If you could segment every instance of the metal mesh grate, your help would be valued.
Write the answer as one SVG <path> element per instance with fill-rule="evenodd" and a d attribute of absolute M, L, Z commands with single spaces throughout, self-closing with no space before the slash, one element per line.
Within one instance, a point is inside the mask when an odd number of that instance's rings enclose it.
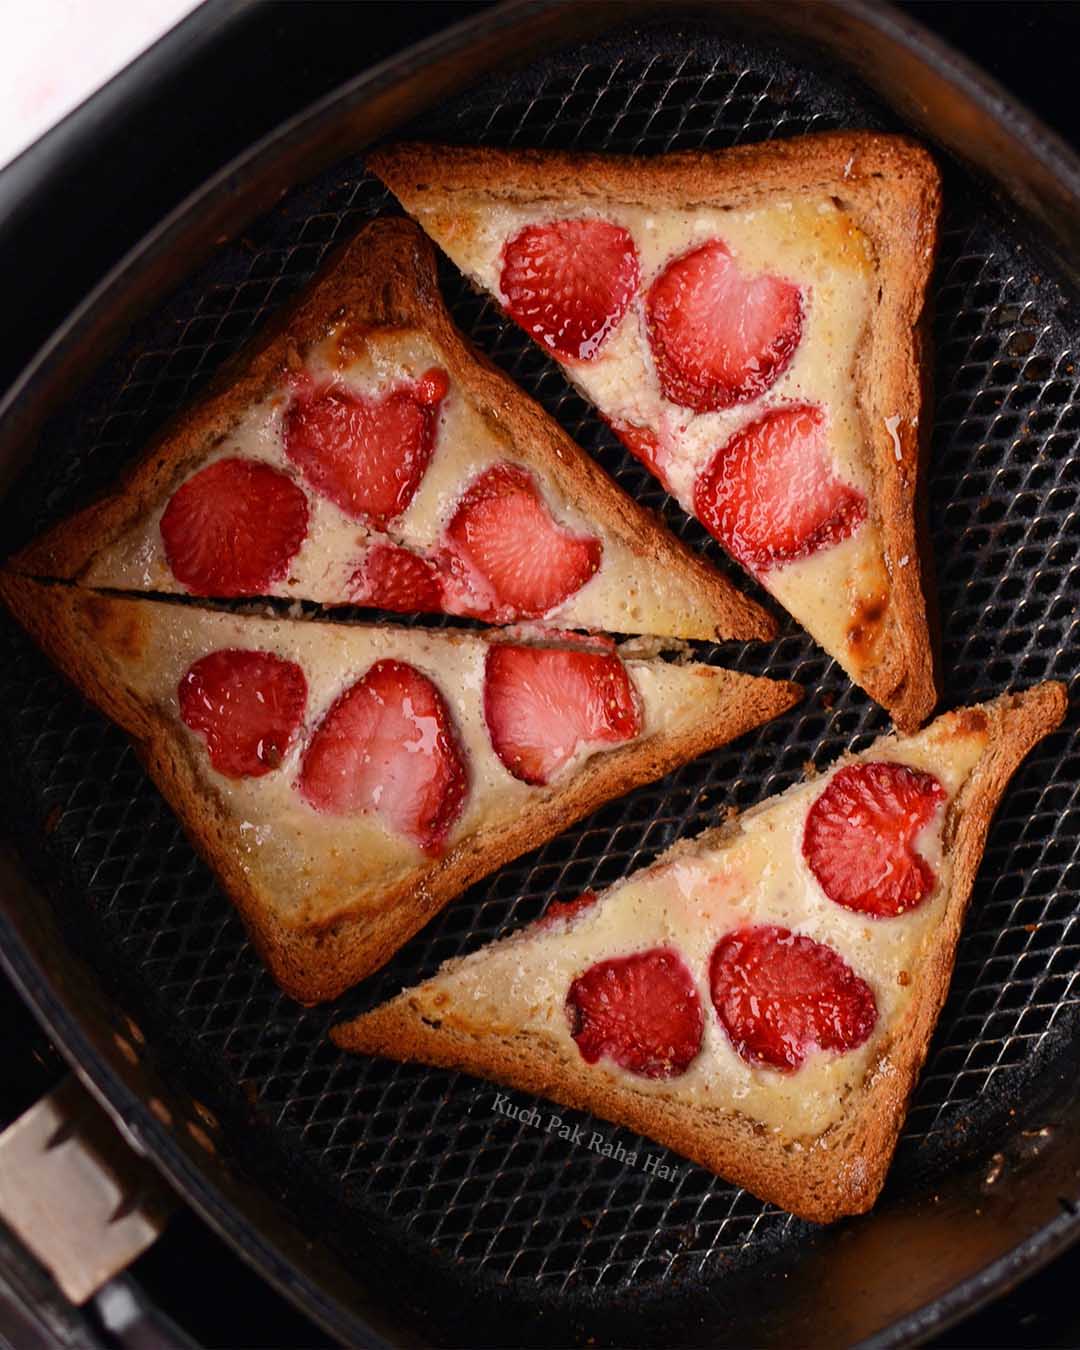
<path fill-rule="evenodd" d="M 71 924 L 123 984 L 127 1003 L 233 1126 L 236 1151 L 250 1169 L 275 1178 L 304 1221 L 359 1252 L 373 1231 L 389 1250 L 425 1249 L 463 1281 L 500 1280 L 600 1296 L 671 1282 L 756 1250 L 765 1237 L 799 1240 L 807 1226 L 626 1133 L 567 1112 L 565 1118 L 678 1169 L 672 1182 L 498 1115 L 492 1087 L 456 1075 L 341 1056 L 323 1038 L 329 1022 L 431 971 L 437 963 L 535 916 L 551 896 L 607 884 L 713 820 L 717 806 L 750 804 L 884 729 L 885 719 L 792 624 L 773 647 L 727 645 L 716 652 L 728 665 L 801 681 L 810 691 L 804 706 L 782 720 L 615 803 L 472 890 L 336 1010 L 301 1011 L 279 995 L 246 944 L 238 921 L 145 778 L 124 738 L 76 699 L 12 625 L 3 624 L 0 717 L 17 768 L 23 828 L 38 834 L 47 820 L 49 872 Z M 957 704 L 1050 676 L 1071 677 L 1079 668 L 1080 394 L 1072 356 L 1080 339 L 1061 325 L 1059 291 L 986 204 L 959 181 L 950 184 L 942 256 L 935 283 L 938 408 L 930 489 L 943 621 L 946 702 Z M 1080 746 L 1064 732 L 1035 753 L 1017 776 L 991 836 L 950 997 L 901 1147 L 926 1174 L 951 1126 L 986 1100 L 1020 1100 L 1019 1063 L 1036 1064 L 1080 1006 Z M 703 34 L 667 32 L 579 49 L 475 90 L 412 131 L 472 141 L 653 151 L 730 143 L 831 127 L 888 125 L 880 112 L 828 78 Z M 328 248 L 390 202 L 353 160 L 299 191 L 216 258 L 130 341 L 50 433 L 22 486 L 8 538 L 32 533 L 112 477 L 151 431 L 316 268 Z M 568 388 L 558 370 L 447 268 L 444 287 L 458 322 L 636 496 L 730 573 L 730 567 Z"/>

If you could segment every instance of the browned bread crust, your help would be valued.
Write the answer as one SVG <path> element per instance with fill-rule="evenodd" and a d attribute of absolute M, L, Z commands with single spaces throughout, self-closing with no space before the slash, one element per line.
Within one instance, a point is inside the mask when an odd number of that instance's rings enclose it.
<path fill-rule="evenodd" d="M 545 413 L 458 334 L 438 291 L 433 248 L 420 230 L 406 219 L 377 219 L 341 248 L 297 301 L 275 317 L 254 341 L 223 367 L 204 396 L 167 425 L 114 491 L 50 530 L 11 559 L 8 566 L 38 578 L 83 579 L 96 556 L 161 505 L 216 444 L 234 428 L 249 405 L 270 396 L 311 347 L 345 324 L 360 333 L 372 327 L 411 328 L 424 332 L 440 352 L 452 376 L 485 419 L 508 435 L 523 459 L 536 465 L 565 499 L 608 530 L 645 567 L 677 579 L 696 600 L 696 611 L 681 617 L 687 629 L 673 636 L 708 640 L 717 637 L 766 639 L 776 634 L 775 619 L 667 531 L 654 515 L 630 499 Z"/>
<path fill-rule="evenodd" d="M 712 204 L 746 209 L 803 194 L 828 193 L 849 213 L 874 248 L 879 288 L 876 310 L 855 377 L 874 479 L 872 508 L 881 527 L 890 579 L 890 604 L 876 649 L 882 655 L 859 679 L 865 690 L 888 710 L 901 730 L 914 730 L 930 715 L 938 697 L 935 643 L 926 615 L 932 588 L 931 559 L 921 487 L 929 430 L 929 379 L 925 358 L 925 295 L 936 247 L 940 201 L 940 175 L 927 151 L 905 138 L 865 132 L 844 132 L 794 138 L 715 152 L 681 152 L 655 157 L 621 157 L 571 152 L 448 147 L 406 143 L 379 150 L 367 162 L 413 214 L 431 212 L 452 231 L 457 201 L 622 203 L 677 210 Z"/>
<path fill-rule="evenodd" d="M 180 623 L 188 606 L 107 595 L 69 584 L 46 584 L 0 569 L 0 596 L 35 640 L 86 697 L 128 733 L 156 785 L 177 814 L 193 846 L 204 857 L 239 910 L 259 952 L 282 988 L 304 1004 L 331 999 L 380 966 L 456 895 L 509 860 L 549 840 L 597 807 L 784 712 L 802 697 L 800 686 L 698 666 L 709 686 L 694 725 L 658 732 L 588 761 L 569 783 L 544 789 L 511 822 L 484 826 L 435 859 L 426 860 L 385 888 L 370 882 L 339 895 L 331 918 L 285 911 L 242 864 L 221 800 L 198 762 L 193 739 L 158 705 L 134 691 L 124 674 L 125 663 L 153 658 L 149 626 L 151 611 L 174 610 Z M 447 629 L 436 636 L 455 640 Z"/>
<path fill-rule="evenodd" d="M 586 1070 L 552 1040 L 529 1032 L 481 1037 L 423 1015 L 411 990 L 331 1032 L 334 1042 L 345 1049 L 461 1069 L 631 1127 L 803 1218 L 823 1222 L 869 1209 L 881 1189 L 915 1081 L 925 1059 L 930 1037 L 946 996 L 959 935 L 984 848 L 989 823 L 1010 778 L 1027 751 L 1061 723 L 1067 706 L 1064 685 L 1048 682 L 1019 695 L 1006 695 L 980 707 L 943 715 L 939 724 L 956 726 L 958 735 L 984 724 L 990 732 L 986 750 L 949 810 L 942 841 L 953 857 L 952 883 L 945 911 L 917 975 L 917 989 L 897 1023 L 889 1031 L 842 1119 L 818 1136 L 798 1140 L 799 1148 L 736 1112 L 704 1108 L 607 1080 Z M 676 848 L 693 852 L 698 840 Z M 711 831 L 700 842 L 716 840 Z"/>

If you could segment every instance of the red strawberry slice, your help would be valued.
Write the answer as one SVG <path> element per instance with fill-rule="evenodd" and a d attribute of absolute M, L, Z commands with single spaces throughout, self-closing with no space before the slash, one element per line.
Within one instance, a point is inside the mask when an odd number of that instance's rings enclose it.
<path fill-rule="evenodd" d="M 631 740 L 640 733 L 642 724 L 638 701 L 627 670 L 617 655 L 592 651 L 503 644 L 490 648 L 486 660 L 484 695 L 485 718 L 495 753 L 511 774 L 528 784 L 539 785 L 551 782 L 581 746 L 607 746 Z"/>
<path fill-rule="evenodd" d="M 933 775 L 890 762 L 862 762 L 839 769 L 809 810 L 804 828 L 802 854 L 828 898 L 846 908 L 877 917 L 892 917 L 913 909 L 930 895 L 937 879 L 929 863 L 914 850 L 914 842 L 947 798 L 946 790 Z"/>
<path fill-rule="evenodd" d="M 452 556 L 443 563 L 448 574 L 447 587 L 458 612 L 502 623 L 543 616 L 581 588 L 600 567 L 603 547 L 597 538 L 574 534 L 554 520 L 532 474 L 515 464 L 498 463 L 477 477 L 465 492 L 447 529 L 448 550 Z"/>
<path fill-rule="evenodd" d="M 404 547 L 389 543 L 376 543 L 368 550 L 350 582 L 350 597 L 354 603 L 373 606 L 397 612 L 440 612 L 443 608 L 443 584 L 437 567 L 428 559 Z"/>
<path fill-rule="evenodd" d="M 438 408 L 450 388 L 445 373 L 433 368 L 416 383 L 371 398 L 336 385 L 300 391 L 284 416 L 284 447 L 287 457 L 296 464 L 312 487 L 353 518 L 362 519 L 379 529 L 406 510 L 420 485 L 434 449 Z"/>
<path fill-rule="evenodd" d="M 501 604 L 490 581 L 479 572 L 464 555 L 453 547 L 441 547 L 434 552 L 433 560 L 443 591 L 443 607 L 446 613 L 506 624 L 510 624 L 522 617 L 511 605 Z"/>
<path fill-rule="evenodd" d="M 439 367 L 433 367 L 424 372 L 417 382 L 415 393 L 417 399 L 423 406 L 435 408 L 448 396 L 450 387 L 448 374 Z"/>
<path fill-rule="evenodd" d="M 307 534 L 308 502 L 304 492 L 284 474 L 259 461 L 245 458 L 229 458 L 216 461 L 190 477 L 171 497 L 161 518 L 160 529 L 166 558 L 175 577 L 193 594 L 227 597 L 265 593 L 272 583 L 283 578 Z"/>
<path fill-rule="evenodd" d="M 737 1053 L 749 1063 L 786 1071 L 798 1070 L 813 1049 L 845 1053 L 865 1043 L 877 1022 L 877 1006 L 872 990 L 831 947 L 777 925 L 755 925 L 730 932 L 717 943 L 710 962 L 711 995 L 714 1008 Z"/>
<path fill-rule="evenodd" d="M 177 687 L 181 719 L 192 730 L 205 736 L 211 764 L 219 773 L 231 778 L 260 777 L 279 767 L 303 717 L 307 695 L 307 682 L 300 666 L 266 651 L 224 648 L 201 658 L 188 669 Z"/>
<path fill-rule="evenodd" d="M 587 890 L 574 899 L 567 901 L 554 900 L 549 903 L 543 915 L 534 922 L 533 929 L 544 929 L 552 927 L 559 922 L 570 919 L 579 913 L 595 904 L 598 898 L 595 892 Z"/>
<path fill-rule="evenodd" d="M 759 573 L 835 545 L 851 535 L 867 516 L 867 502 L 862 493 L 835 476 L 830 462 L 823 410 L 811 405 L 792 405 L 775 408 L 737 432 L 716 454 L 694 484 L 694 513 L 728 552 L 750 570 Z"/>
<path fill-rule="evenodd" d="M 467 772 L 464 754 L 446 702 L 433 681 L 414 667 L 393 659 L 382 659 L 337 699 L 316 729 L 305 752 L 297 785 L 302 796 L 315 810 L 336 815 L 377 814 L 393 830 L 408 837 L 424 852 L 435 855 L 443 850 L 447 835 L 462 812 L 467 790 Z"/>
<path fill-rule="evenodd" d="M 585 1061 L 594 1064 L 604 1055 L 624 1069 L 648 1078 L 673 1078 L 685 1072 L 700 1050 L 704 1026 L 702 1004 L 688 968 L 673 948 L 658 948 L 595 964 L 573 981 L 567 994 L 566 1007 L 571 1033 Z"/>
<path fill-rule="evenodd" d="M 758 397 L 772 386 L 789 364 L 801 337 L 803 315 L 800 288 L 772 274 L 744 277 L 726 246 L 715 238 L 672 261 L 650 286 L 646 300 L 646 321 L 651 349 L 664 398 L 699 413 L 715 412 Z"/>
<path fill-rule="evenodd" d="M 606 419 L 613 432 L 627 449 L 636 457 L 655 475 L 663 480 L 664 476 L 660 467 L 661 448 L 659 436 L 649 428 L 635 424 Z"/>
<path fill-rule="evenodd" d="M 622 318 L 639 285 L 639 265 L 633 241 L 626 229 L 597 218 L 576 218 L 527 226 L 506 243 L 503 250 L 500 288 L 507 312 L 526 332 L 557 356 L 569 360 L 591 361 Z"/>

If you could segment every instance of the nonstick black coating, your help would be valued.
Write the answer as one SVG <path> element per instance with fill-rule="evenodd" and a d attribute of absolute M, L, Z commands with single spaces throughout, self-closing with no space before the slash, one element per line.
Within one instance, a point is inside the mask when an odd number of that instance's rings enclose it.
<path fill-rule="evenodd" d="M 775 723 L 620 800 L 462 896 L 376 976 L 331 1008 L 302 1011 L 278 993 L 245 941 L 240 924 L 115 728 L 85 707 L 6 618 L 0 628 L 0 726 L 12 767 L 5 805 L 21 836 L 40 843 L 34 867 L 59 906 L 66 937 L 106 972 L 175 1073 L 223 1122 L 226 1149 L 352 1264 L 376 1263 L 396 1295 L 428 1279 L 439 1340 L 498 1343 L 516 1325 L 522 1344 L 589 1335 L 614 1343 L 721 1340 L 721 1327 L 689 1329 L 696 1303 L 819 1241 L 815 1230 L 627 1132 L 563 1110 L 586 1142 L 573 1143 L 499 1113 L 494 1088 L 458 1075 L 342 1055 L 325 1041 L 327 1026 L 538 914 L 551 898 L 605 885 L 713 822 L 725 806 L 745 807 L 886 729 L 886 719 L 789 620 L 775 645 L 727 645 L 702 651 L 735 668 L 798 680 L 809 690 L 804 705 Z M 945 707 L 1076 672 L 1080 659 L 1079 377 L 1074 367 L 1080 326 L 1074 298 L 988 196 L 948 165 L 941 257 L 932 287 L 937 403 L 929 488 L 942 621 Z M 1017 775 L 992 830 L 947 1005 L 903 1135 L 887 1196 L 927 1195 L 949 1171 L 986 1152 L 1068 1059 L 1080 1028 L 1080 756 L 1073 717 L 1065 730 L 1037 749 Z M 532 63 L 525 75 L 490 78 L 407 131 L 467 143 L 657 152 L 850 127 L 895 128 L 887 112 L 834 74 L 700 29 L 667 27 L 595 42 Z M 17 544 L 110 482 L 157 427 L 310 276 L 330 247 L 394 204 L 354 157 L 298 189 L 212 260 L 145 323 L 48 429 L 35 462 L 9 500 L 4 537 Z M 735 570 L 605 430 L 549 362 L 446 265 L 443 286 L 457 322 L 619 480 L 731 576 Z M 659 1158 L 655 1172 L 589 1149 L 592 1134 L 628 1152 Z"/>

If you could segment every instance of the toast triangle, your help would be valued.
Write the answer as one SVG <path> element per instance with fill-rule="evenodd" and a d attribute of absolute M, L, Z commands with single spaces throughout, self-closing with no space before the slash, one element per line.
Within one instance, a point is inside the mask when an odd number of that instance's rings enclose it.
<path fill-rule="evenodd" d="M 268 967 L 283 989 L 304 1004 L 327 1000 L 379 967 L 453 897 L 509 860 L 546 842 L 597 807 L 780 714 L 801 698 L 800 687 L 699 664 L 671 664 L 659 658 L 619 658 L 641 710 L 639 732 L 613 744 L 586 742 L 545 785 L 521 780 L 494 748 L 486 711 L 488 656 L 496 646 L 581 647 L 566 637 L 336 623 L 105 594 L 68 584 L 46 584 L 0 569 L 0 598 L 80 692 L 131 736 L 150 776 L 238 909 Z M 314 808 L 297 791 L 306 749 L 343 693 L 381 661 L 404 663 L 434 684 L 444 702 L 468 786 L 449 832 L 430 853 L 386 823 L 376 807 L 362 811 Z M 215 771 L 204 738 L 182 721 L 178 687 L 193 664 L 210 654 L 238 649 L 259 652 L 299 667 L 305 692 L 302 715 L 269 772 L 242 778 Z"/>
<path fill-rule="evenodd" d="M 936 245 L 940 195 L 938 171 L 924 149 L 901 137 L 854 131 L 801 137 L 713 152 L 682 152 L 638 158 L 567 152 L 398 144 L 373 152 L 367 164 L 465 274 L 507 310 L 515 306 L 505 289 L 538 284 L 508 259 L 529 258 L 529 231 L 563 221 L 600 221 L 624 231 L 639 261 L 633 298 L 618 317 L 626 292 L 616 290 L 610 330 L 583 356 L 566 356 L 561 368 L 611 427 L 691 515 L 717 513 L 706 526 L 905 731 L 921 726 L 936 702 L 935 639 L 926 614 L 932 586 L 920 482 L 928 429 L 924 302 Z M 697 303 L 697 271 L 655 302 L 654 284 L 716 242 L 726 279 L 788 287 L 775 293 L 797 307 L 748 363 L 724 397 L 695 383 L 694 344 L 707 341 L 709 325 L 679 320 L 680 307 Z M 750 514 L 763 493 L 784 498 L 784 533 L 775 521 L 760 529 Z M 813 490 L 787 488 L 801 479 L 789 463 L 825 446 Z M 737 476 L 775 453 L 780 467 L 748 481 Z M 581 275 L 594 287 L 599 263 L 590 250 Z M 536 291 L 521 312 L 536 329 Z M 560 340 L 554 324 L 541 343 L 550 348 Z M 795 446 L 784 460 L 776 435 Z M 678 376 L 664 384 L 661 361 Z"/>
<path fill-rule="evenodd" d="M 500 623 L 542 618 L 565 628 L 695 639 L 770 637 L 776 622 L 629 498 L 542 410 L 462 339 L 439 297 L 432 247 L 416 226 L 404 219 L 374 220 L 335 255 L 307 290 L 219 372 L 208 392 L 166 426 L 114 491 L 47 532 L 9 561 L 17 572 L 112 590 L 199 594 L 215 598 L 258 594 L 337 605 L 360 604 L 406 612 L 445 610 Z M 356 498 L 318 478 L 325 462 L 288 456 L 286 443 L 305 449 L 304 431 L 286 432 L 292 415 L 326 393 L 343 390 L 375 405 L 390 391 L 401 391 L 405 412 L 431 428 L 432 457 L 384 515 L 356 515 Z M 551 587 L 491 597 L 488 574 L 470 571 L 462 582 L 460 551 L 449 558 L 447 528 L 467 488 L 499 464 L 526 471 L 556 529 L 596 548 L 578 570 Z M 256 490 L 234 465 L 260 465 L 261 481 L 286 519 L 264 566 L 224 580 L 219 561 L 225 547 L 188 557 L 208 528 L 204 516 L 179 523 L 178 491 L 223 461 L 234 470 L 218 493 L 229 501 Z M 365 571 L 374 552 L 402 547 L 438 594 L 371 573 Z M 249 557 L 271 511 L 253 508 L 235 551 Z M 446 378 L 445 393 L 417 393 L 432 370 Z M 393 430 L 372 422 L 371 441 L 388 442 Z M 530 536 L 524 567 L 544 542 Z M 350 433 L 345 437 L 350 457 L 361 455 Z"/>
<path fill-rule="evenodd" d="M 694 841 L 679 844 L 655 864 L 614 885 L 583 910 L 539 923 L 446 965 L 431 979 L 331 1032 L 335 1043 L 348 1050 L 464 1070 L 630 1127 L 800 1216 L 821 1223 L 870 1208 L 879 1192 L 951 977 L 958 938 L 984 848 L 989 822 L 1012 774 L 1031 747 L 1060 724 L 1066 708 L 1064 685 L 1049 683 L 986 704 L 945 714 L 916 736 L 882 738 L 862 753 Z M 756 922 L 781 924 L 833 947 L 872 986 L 878 1017 L 868 1041 L 845 1053 L 812 1050 L 795 1073 L 754 1065 L 738 1055 L 709 998 L 709 953 L 722 933 Z M 926 846 L 939 877 L 924 903 L 897 918 L 869 918 L 830 901 L 794 856 L 791 837 L 842 766 L 886 759 L 935 774 L 949 792 Z M 618 1068 L 606 1054 L 588 1064 L 574 1041 L 564 1002 L 571 983 L 594 963 L 674 942 L 699 989 L 705 1019 L 701 1048 L 682 1076 L 649 1078 Z M 744 894 L 739 877 L 758 878 Z"/>

